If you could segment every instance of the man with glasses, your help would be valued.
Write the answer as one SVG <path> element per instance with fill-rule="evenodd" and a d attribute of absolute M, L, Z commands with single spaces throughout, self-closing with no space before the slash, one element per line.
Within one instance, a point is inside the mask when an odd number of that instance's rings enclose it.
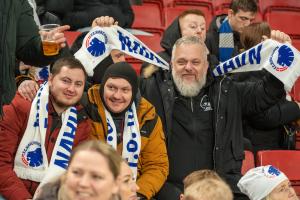
<path fill-rule="evenodd" d="M 243 28 L 249 26 L 250 24 L 255 18 L 258 8 L 255 0 L 232 0 L 228 14 L 224 15 L 216 16 L 214 20 L 211 22 L 208 33 L 207 32 L 206 44 L 211 54 L 215 55 L 220 62 L 223 62 L 233 57 L 239 53 L 241 48 L 240 39 L 240 34 L 243 30 Z"/>

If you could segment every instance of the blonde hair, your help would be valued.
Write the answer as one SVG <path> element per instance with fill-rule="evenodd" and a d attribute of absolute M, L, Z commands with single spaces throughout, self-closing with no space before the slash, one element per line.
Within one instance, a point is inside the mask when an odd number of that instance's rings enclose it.
<path fill-rule="evenodd" d="M 196 182 L 208 178 L 220 180 L 222 180 L 221 178 L 215 171 L 207 169 L 203 169 L 205 170 L 198 170 L 191 173 L 189 175 L 184 178 L 183 182 L 184 186 L 184 190 L 191 185 Z"/>
<path fill-rule="evenodd" d="M 184 196 L 184 200 L 233 200 L 233 196 L 232 192 L 230 188 L 224 181 L 216 179 L 208 178 L 195 183 L 194 183 L 185 189 Z"/>
<path fill-rule="evenodd" d="M 69 165 L 69 167 L 72 162 L 74 157 L 78 152 L 87 150 L 96 152 L 102 155 L 107 160 L 109 168 L 115 179 L 119 176 L 120 171 L 120 167 L 122 160 L 121 156 L 109 145 L 101 141 L 95 140 L 88 140 L 90 141 L 86 141 L 77 146 L 72 152 L 72 154 L 70 158 Z"/>

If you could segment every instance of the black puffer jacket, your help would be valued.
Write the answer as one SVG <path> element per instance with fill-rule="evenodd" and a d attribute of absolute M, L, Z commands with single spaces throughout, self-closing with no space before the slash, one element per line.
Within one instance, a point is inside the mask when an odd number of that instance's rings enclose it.
<path fill-rule="evenodd" d="M 300 111 L 299 107 L 296 102 L 291 101 L 287 101 L 284 95 L 280 101 L 275 105 L 264 111 L 258 114 L 250 116 L 244 116 L 244 121 L 243 125 L 244 131 L 244 136 L 251 141 L 254 153 L 260 150 L 266 150 L 283 149 L 288 147 L 283 145 L 283 140 L 284 132 L 283 125 L 286 125 L 300 118 Z M 251 71 L 253 72 L 241 73 L 237 73 L 232 76 L 233 79 L 237 81 L 244 82 L 248 81 L 253 82 L 257 82 L 261 81 L 263 76 L 264 76 L 269 72 L 263 71 Z"/>
<path fill-rule="evenodd" d="M 216 16 L 212 21 L 209 28 L 206 38 L 206 42 L 205 40 L 206 45 L 209 50 L 210 54 L 213 55 L 219 60 L 219 29 L 221 24 L 226 17 L 228 15 L 219 15 L 221 16 Z M 242 46 L 240 42 L 240 37 L 239 33 L 234 31 L 233 33 L 234 37 L 234 50 L 232 56 L 233 57 L 239 54 L 241 49 L 242 49 Z"/>
<path fill-rule="evenodd" d="M 212 123 L 214 135 L 213 164 L 213 168 L 223 177 L 228 181 L 235 193 L 239 193 L 236 184 L 241 176 L 240 172 L 242 163 L 244 156 L 242 118 L 243 114 L 252 115 L 250 114 L 258 113 L 276 103 L 283 93 L 283 86 L 278 80 L 270 76 L 262 82 L 256 83 L 242 83 L 233 81 L 230 77 L 224 77 L 221 79 L 213 79 L 208 75 L 206 90 L 212 104 L 213 112 Z M 164 73 L 155 73 L 152 77 L 141 80 L 141 94 L 155 106 L 158 113 L 162 120 L 166 137 L 168 142 L 172 136 L 172 128 L 173 108 L 176 91 L 170 73 L 166 72 Z M 179 171 L 186 167 L 184 163 L 181 165 L 177 163 Z M 194 155 L 198 155 L 196 151 Z M 186 114 L 184 111 L 182 115 Z"/>
<path fill-rule="evenodd" d="M 45 15 L 46 14 L 48 18 L 50 13 L 58 16 L 62 24 L 66 24 L 71 26 L 71 30 L 75 30 L 77 29 L 91 26 L 92 22 L 96 17 L 105 16 L 110 16 L 119 22 L 119 26 L 126 28 L 130 28 L 133 22 L 134 18 L 134 14 L 130 4 L 129 0 L 62 0 L 64 1 L 56 0 L 37 0 L 37 10 L 42 22 Z"/>

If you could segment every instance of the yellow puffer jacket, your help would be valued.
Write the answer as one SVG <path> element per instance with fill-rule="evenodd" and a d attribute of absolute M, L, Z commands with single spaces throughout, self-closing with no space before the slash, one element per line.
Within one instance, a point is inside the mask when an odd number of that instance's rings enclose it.
<path fill-rule="evenodd" d="M 140 188 L 139 193 L 150 199 L 158 192 L 166 180 L 169 172 L 169 165 L 164 135 L 161 121 L 157 114 L 156 114 L 154 106 L 142 97 L 137 108 L 137 116 L 138 118 L 141 136 L 141 149 L 138 164 L 138 172 L 137 183 Z M 107 126 L 104 108 L 100 95 L 99 91 L 100 85 L 95 85 L 88 90 L 88 98 L 90 103 L 94 104 L 97 108 L 97 113 L 98 117 L 91 117 L 93 121 L 92 137 L 99 140 L 106 141 L 107 131 Z M 123 144 L 121 142 L 118 146 L 118 152 L 121 153 Z"/>

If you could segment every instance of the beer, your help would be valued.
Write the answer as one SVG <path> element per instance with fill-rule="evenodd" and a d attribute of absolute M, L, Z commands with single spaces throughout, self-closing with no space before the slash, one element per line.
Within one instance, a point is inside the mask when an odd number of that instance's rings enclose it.
<path fill-rule="evenodd" d="M 59 45 L 54 41 L 54 37 L 56 30 L 60 25 L 56 24 L 45 24 L 40 26 L 40 33 L 42 42 L 43 50 L 45 56 L 50 56 L 57 55 L 59 52 Z"/>
<path fill-rule="evenodd" d="M 49 56 L 57 55 L 59 52 L 59 46 L 56 42 L 52 41 L 43 40 L 42 43 L 44 55 Z"/>

